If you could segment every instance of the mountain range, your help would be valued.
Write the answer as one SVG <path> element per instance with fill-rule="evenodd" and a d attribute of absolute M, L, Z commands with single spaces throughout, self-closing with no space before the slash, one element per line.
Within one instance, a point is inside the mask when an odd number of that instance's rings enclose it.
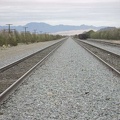
<path fill-rule="evenodd" d="M 105 26 L 100 26 L 100 27 L 85 25 L 84 24 L 79 26 L 69 25 L 61 25 L 63 24 L 57 25 L 51 25 L 46 23 L 40 22 L 41 23 L 35 22 L 31 22 L 27 24 L 22 26 L 15 26 L 11 25 L 11 30 L 14 29 L 15 29 L 20 32 L 23 31 L 25 31 L 25 28 L 23 27 L 27 27 L 26 30 L 31 32 L 44 33 L 54 33 L 64 31 L 80 30 L 86 30 L 90 29 L 95 30 L 99 30 L 103 28 L 105 28 Z M 6 26 L 0 26 L 0 29 L 8 29 L 8 28 L 7 24 Z"/>

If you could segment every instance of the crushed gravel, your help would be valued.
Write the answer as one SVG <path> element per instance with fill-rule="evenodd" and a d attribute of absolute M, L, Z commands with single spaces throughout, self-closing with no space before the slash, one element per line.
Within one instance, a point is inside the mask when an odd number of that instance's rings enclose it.
<path fill-rule="evenodd" d="M 8 69 L 8 68 L 4 71 L 1 72 L 0 70 L 0 94 L 4 91 L 9 87 L 22 76 L 29 70 L 39 62 L 54 49 L 63 42 L 65 41 L 61 41 L 57 43 L 50 46 L 43 50 L 38 52 L 26 59 L 25 59 L 22 61 L 13 66 Z"/>
<path fill-rule="evenodd" d="M 88 43 L 96 46 L 106 50 L 116 54 L 119 55 L 120 55 L 120 46 L 116 46 L 102 43 L 98 42 L 91 41 L 87 40 L 84 41 Z"/>
<path fill-rule="evenodd" d="M 117 70 L 120 71 L 120 56 L 116 54 L 111 53 L 110 51 L 105 51 L 107 50 L 102 49 L 99 47 L 96 46 L 98 45 L 93 45 L 89 43 L 81 41 L 82 40 L 75 40 L 77 43 L 83 46 L 88 49 L 103 60 L 107 63 L 113 67 Z"/>
<path fill-rule="evenodd" d="M 120 120 L 120 81 L 119 77 L 110 70 L 94 57 L 72 40 L 69 38 L 51 57 L 47 60 L 43 66 L 39 68 L 28 78 L 26 80 L 10 98 L 1 106 L 0 111 L 0 120 Z"/>
<path fill-rule="evenodd" d="M 60 40 L 56 40 L 47 42 L 42 42 L 30 44 L 19 44 L 18 46 L 12 47 L 8 47 L 6 48 L 0 47 L 0 68 L 5 66 L 11 63 L 12 62 L 14 62 L 25 57 L 34 53 L 51 45 L 61 40 L 60 38 Z"/>

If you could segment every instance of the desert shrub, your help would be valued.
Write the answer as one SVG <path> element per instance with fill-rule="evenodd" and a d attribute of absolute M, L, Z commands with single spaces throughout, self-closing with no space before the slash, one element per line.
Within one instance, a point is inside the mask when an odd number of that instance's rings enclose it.
<path fill-rule="evenodd" d="M 29 43 L 40 42 L 54 40 L 62 38 L 63 36 L 58 35 L 44 34 L 37 34 L 28 32 L 24 33 L 25 32 L 19 32 L 15 30 L 13 33 L 11 30 L 11 33 L 9 33 L 6 31 L 0 31 L 0 46 L 4 46 L 2 45 L 8 46 L 10 44 L 11 46 L 15 46 L 19 43 L 24 43 L 28 44 Z"/>

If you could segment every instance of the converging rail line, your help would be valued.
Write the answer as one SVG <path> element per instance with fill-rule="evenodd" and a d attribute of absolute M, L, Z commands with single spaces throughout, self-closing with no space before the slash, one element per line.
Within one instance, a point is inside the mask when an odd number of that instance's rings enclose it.
<path fill-rule="evenodd" d="M 115 72 L 110 69 L 104 64 L 100 61 L 78 44 L 70 37 L 46 60 L 46 61 L 42 66 L 38 66 L 30 75 L 25 78 L 23 83 L 13 93 L 0 107 L 0 116 L 1 120 L 114 120 L 119 120 L 120 118 L 120 76 Z"/>
<path fill-rule="evenodd" d="M 114 42 L 110 40 L 108 41 L 110 42 L 103 40 L 99 40 L 89 39 L 85 41 L 90 41 L 95 43 L 99 43 L 112 46 L 120 47 L 120 43 Z"/>
<path fill-rule="evenodd" d="M 113 53 L 102 48 L 100 48 L 91 44 L 87 43 L 82 40 L 75 39 L 76 42 L 88 51 L 95 56 L 104 63 L 108 66 L 113 70 L 117 72 L 119 75 L 120 73 L 120 55 Z"/>
<path fill-rule="evenodd" d="M 92 45 L 98 47 L 108 51 L 120 55 L 120 44 L 119 44 L 120 42 L 114 43 L 114 42 L 108 42 L 108 41 L 107 42 L 102 40 L 102 41 L 97 41 L 97 40 L 90 40 L 88 39 L 88 40 L 84 40 L 84 42 Z M 116 42 L 116 41 L 115 42 Z"/>
<path fill-rule="evenodd" d="M 42 65 L 43 62 L 62 44 L 65 40 L 61 40 L 63 41 L 60 41 L 39 51 L 24 58 L 19 60 L 4 67 L 0 68 L 0 103 L 1 103 L 8 97 L 10 93 L 16 89 L 18 85 L 22 82 L 25 77 L 27 77 L 27 75 L 31 73 L 38 65 Z"/>

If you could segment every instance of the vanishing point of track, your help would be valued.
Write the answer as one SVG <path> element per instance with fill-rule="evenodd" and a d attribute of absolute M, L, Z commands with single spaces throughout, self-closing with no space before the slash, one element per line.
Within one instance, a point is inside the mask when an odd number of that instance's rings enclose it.
<path fill-rule="evenodd" d="M 40 51 L 22 59 L 6 66 L 0 69 L 0 103 L 1 103 L 7 98 L 10 93 L 16 89 L 19 84 L 23 81 L 25 77 L 33 71 L 37 66 L 42 64 L 46 59 L 50 55 L 65 41 L 63 40 L 48 47 Z M 95 56 L 110 68 L 116 72 L 120 75 L 120 56 L 111 52 L 105 50 L 92 45 L 84 42 L 84 41 L 79 40 L 75 40 L 77 43 L 83 47 L 93 55 Z"/>

